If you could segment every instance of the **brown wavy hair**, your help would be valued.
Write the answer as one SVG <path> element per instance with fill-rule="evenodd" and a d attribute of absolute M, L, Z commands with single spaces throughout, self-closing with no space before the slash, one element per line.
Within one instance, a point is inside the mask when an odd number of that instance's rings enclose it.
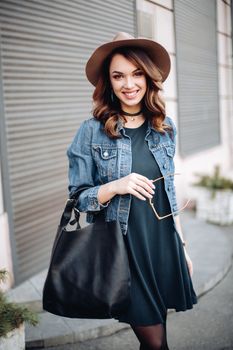
<path fill-rule="evenodd" d="M 165 102 L 159 94 L 160 91 L 163 91 L 162 80 L 162 76 L 159 69 L 142 49 L 135 47 L 136 48 L 123 47 L 115 50 L 107 57 L 102 67 L 102 71 L 100 73 L 99 79 L 93 94 L 93 100 L 94 104 L 93 115 L 96 119 L 101 121 L 104 125 L 105 133 L 111 138 L 118 138 L 122 136 L 117 131 L 117 123 L 119 118 L 124 122 L 128 121 L 120 112 L 121 108 L 119 100 L 114 93 L 114 102 L 111 98 L 111 91 L 112 89 L 109 74 L 109 67 L 113 56 L 117 53 L 121 54 L 132 63 L 143 71 L 146 77 L 147 89 L 142 101 L 143 113 L 146 118 L 150 120 L 153 127 L 158 131 L 164 133 L 166 129 L 170 129 L 172 127 L 163 123 L 166 115 L 165 108 Z"/>

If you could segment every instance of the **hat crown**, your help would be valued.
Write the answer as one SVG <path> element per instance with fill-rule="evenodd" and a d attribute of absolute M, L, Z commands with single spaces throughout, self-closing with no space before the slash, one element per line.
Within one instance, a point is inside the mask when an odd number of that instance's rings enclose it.
<path fill-rule="evenodd" d="M 133 36 L 125 32 L 118 32 L 115 36 L 112 41 L 115 42 L 113 41 L 127 40 L 131 39 L 135 39 Z"/>
<path fill-rule="evenodd" d="M 137 38 L 125 32 L 118 32 L 111 41 L 103 44 L 96 49 L 91 56 L 88 61 L 85 68 L 87 77 L 90 82 L 95 86 L 97 85 L 101 72 L 103 66 L 106 59 L 115 49 L 125 47 L 136 47 L 140 48 L 144 50 L 159 69 L 162 75 L 162 82 L 166 79 L 169 73 L 170 69 L 170 58 L 168 53 L 165 48 L 158 43 L 150 39 L 146 38 Z"/>

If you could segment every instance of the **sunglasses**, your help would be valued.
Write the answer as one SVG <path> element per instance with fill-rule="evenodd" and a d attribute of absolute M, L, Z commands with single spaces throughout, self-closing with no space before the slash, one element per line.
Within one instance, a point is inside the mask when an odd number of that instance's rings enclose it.
<path fill-rule="evenodd" d="M 154 200 L 150 198 L 149 201 L 149 203 L 152 208 L 152 209 L 158 220 L 161 220 L 170 216 L 176 213 L 178 213 L 185 209 L 190 201 L 192 200 L 190 199 L 188 199 L 184 206 L 182 206 L 179 210 L 173 211 L 170 213 L 166 215 L 160 216 L 154 206 L 152 200 Z M 182 175 L 179 173 L 173 173 L 157 178 L 153 180 L 152 181 L 152 182 L 156 182 L 160 180 L 164 179 L 170 176 L 178 175 Z"/>

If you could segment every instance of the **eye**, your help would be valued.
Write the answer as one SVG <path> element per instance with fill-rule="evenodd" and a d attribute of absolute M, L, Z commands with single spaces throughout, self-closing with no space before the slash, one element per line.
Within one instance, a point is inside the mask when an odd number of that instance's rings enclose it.
<path fill-rule="evenodd" d="M 113 79 L 118 80 L 123 76 L 119 74 L 115 74 L 117 75 L 113 75 Z"/>
<path fill-rule="evenodd" d="M 136 73 L 135 71 L 135 76 L 138 76 L 139 77 L 144 75 L 143 71 L 137 71 Z"/>

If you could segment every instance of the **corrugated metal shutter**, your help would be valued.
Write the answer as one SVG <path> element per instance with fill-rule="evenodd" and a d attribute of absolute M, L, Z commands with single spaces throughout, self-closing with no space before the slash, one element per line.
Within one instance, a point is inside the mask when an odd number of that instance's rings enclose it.
<path fill-rule="evenodd" d="M 220 127 L 218 97 L 218 77 L 217 54 L 216 1 L 210 0 L 202 1 L 200 0 L 174 0 L 176 39 L 177 67 L 178 90 L 179 126 L 179 131 L 180 153 L 184 156 L 218 145 L 220 142 Z"/>
<path fill-rule="evenodd" d="M 121 0 L 104 2 L 96 0 L 88 1 L 83 0 L 69 1 L 25 0 L 21 1 L 1 0 L 0 4 L 1 22 L 1 51 L 7 144 L 13 214 L 14 232 L 16 243 L 16 255 L 14 259 L 18 266 L 16 281 L 20 282 L 47 266 L 50 251 L 58 220 L 64 205 L 67 194 L 67 166 L 66 149 L 82 120 L 90 117 L 92 86 L 85 80 L 84 65 L 92 50 L 99 44 L 110 40 L 117 31 L 124 31 L 135 34 L 135 2 Z M 5 194 L 9 191 L 5 187 Z"/>

